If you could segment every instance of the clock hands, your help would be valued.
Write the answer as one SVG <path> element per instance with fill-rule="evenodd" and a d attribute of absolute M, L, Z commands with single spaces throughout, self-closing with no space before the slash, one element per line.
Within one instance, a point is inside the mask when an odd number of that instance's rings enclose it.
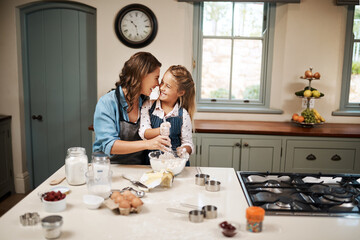
<path fill-rule="evenodd" d="M 136 24 L 131 20 L 130 22 L 135 26 L 136 32 L 137 37 L 139 34 L 138 33 L 138 29 Z"/>

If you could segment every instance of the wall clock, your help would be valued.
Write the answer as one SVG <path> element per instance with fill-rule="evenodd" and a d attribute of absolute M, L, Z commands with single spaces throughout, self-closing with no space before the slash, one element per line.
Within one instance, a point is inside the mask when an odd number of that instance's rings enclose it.
<path fill-rule="evenodd" d="M 144 47 L 148 45 L 153 41 L 156 36 L 158 27 L 157 20 L 155 14 L 147 7 L 143 5 L 139 4 L 130 4 L 121 9 L 117 15 L 115 22 L 115 31 L 117 36 L 122 43 L 129 47 L 134 48 L 140 48 Z"/>

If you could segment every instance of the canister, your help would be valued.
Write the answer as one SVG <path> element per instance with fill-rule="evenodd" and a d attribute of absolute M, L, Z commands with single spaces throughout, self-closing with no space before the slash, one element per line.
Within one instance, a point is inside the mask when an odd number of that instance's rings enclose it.
<path fill-rule="evenodd" d="M 108 176 L 110 172 L 110 160 L 109 156 L 104 153 L 100 152 L 94 152 L 92 155 L 92 166 L 95 178 L 96 177 Z"/>
<path fill-rule="evenodd" d="M 79 147 L 72 147 L 67 150 L 67 155 L 65 161 L 65 168 L 66 178 L 67 182 L 71 185 L 81 185 L 86 183 L 86 179 L 85 174 L 88 170 L 88 159 L 87 157 L 85 148 Z"/>
<path fill-rule="evenodd" d="M 265 212 L 265 211 L 263 208 L 255 206 L 251 206 L 253 207 L 248 207 L 246 211 L 247 225 L 247 227 L 246 227 L 248 231 L 257 233 L 262 231 L 262 223 L 264 218 Z"/>
<path fill-rule="evenodd" d="M 58 215 L 53 215 L 45 217 L 41 220 L 44 236 L 47 239 L 55 239 L 61 236 L 61 227 L 63 223 L 62 217 Z"/>

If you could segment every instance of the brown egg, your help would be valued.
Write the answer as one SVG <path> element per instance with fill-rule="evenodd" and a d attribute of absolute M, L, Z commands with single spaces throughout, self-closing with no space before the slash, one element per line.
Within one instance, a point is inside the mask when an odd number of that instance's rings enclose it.
<path fill-rule="evenodd" d="M 137 196 L 135 196 L 135 195 L 128 190 L 127 190 L 123 192 L 123 196 L 126 197 L 124 198 L 130 201 Z"/>
<path fill-rule="evenodd" d="M 143 205 L 143 203 L 140 198 L 136 197 L 132 199 L 131 204 L 135 209 L 137 207 Z"/>
<path fill-rule="evenodd" d="M 126 200 L 122 200 L 121 202 L 120 200 L 119 207 L 120 208 L 130 208 L 130 203 Z"/>
<path fill-rule="evenodd" d="M 119 203 L 124 200 L 125 200 L 124 197 L 125 196 L 122 196 L 121 194 L 117 196 L 114 200 L 115 203 Z"/>
<path fill-rule="evenodd" d="M 114 200 L 119 196 L 121 195 L 121 193 L 117 191 L 114 191 L 111 196 L 111 199 Z"/>

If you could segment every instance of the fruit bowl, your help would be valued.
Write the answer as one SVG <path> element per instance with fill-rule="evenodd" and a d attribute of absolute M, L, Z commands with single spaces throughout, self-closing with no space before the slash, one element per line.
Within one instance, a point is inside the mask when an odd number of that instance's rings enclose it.
<path fill-rule="evenodd" d="M 298 126 L 305 127 L 313 127 L 315 126 L 324 124 L 324 122 L 316 123 L 310 123 L 300 122 L 292 120 L 290 121 Z"/>

